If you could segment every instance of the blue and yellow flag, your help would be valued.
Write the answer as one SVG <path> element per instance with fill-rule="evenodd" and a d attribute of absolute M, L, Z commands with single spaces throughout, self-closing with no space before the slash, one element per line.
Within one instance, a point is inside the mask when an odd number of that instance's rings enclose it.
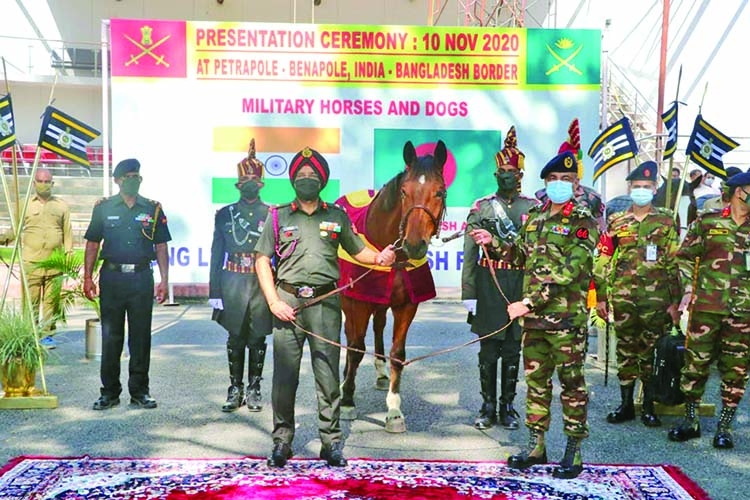
<path fill-rule="evenodd" d="M 737 142 L 716 129 L 702 118 L 698 113 L 686 152 L 687 156 L 696 163 L 705 169 L 724 179 L 726 178 L 726 171 L 724 167 L 722 159 L 723 155 L 739 146 Z"/>
<path fill-rule="evenodd" d="M 38 143 L 39 147 L 46 149 L 85 167 L 90 169 L 90 164 L 87 152 L 87 145 L 101 134 L 100 132 L 51 106 L 48 106 L 45 112 Z"/>
<path fill-rule="evenodd" d="M 635 157 L 638 151 L 638 147 L 627 118 L 624 118 L 607 127 L 593 142 L 589 149 L 588 154 L 594 161 L 594 167 L 593 180 L 594 182 L 607 170 L 614 165 L 625 160 Z"/>
<path fill-rule="evenodd" d="M 673 156 L 676 150 L 678 130 L 678 103 L 676 100 L 669 109 L 660 116 L 668 133 L 666 145 L 664 146 L 663 159 L 666 160 Z"/>
<path fill-rule="evenodd" d="M 13 114 L 11 96 L 8 94 L 1 98 L 0 99 L 0 152 L 14 145 L 16 139 L 14 118 Z"/>

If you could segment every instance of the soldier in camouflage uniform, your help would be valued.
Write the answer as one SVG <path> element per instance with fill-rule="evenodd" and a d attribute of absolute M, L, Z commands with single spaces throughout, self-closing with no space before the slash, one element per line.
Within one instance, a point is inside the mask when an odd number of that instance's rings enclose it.
<path fill-rule="evenodd" d="M 701 436 L 700 422 L 696 411 L 702 398 L 712 361 L 716 361 L 721 378 L 722 409 L 712 445 L 717 448 L 732 448 L 734 444 L 731 427 L 737 407 L 743 396 L 748 380 L 748 369 L 750 362 L 750 171 L 732 176 L 727 181 L 730 197 L 730 204 L 722 210 L 701 213 L 689 227 L 688 232 L 677 254 L 680 272 L 692 305 L 686 340 L 685 363 L 682 370 L 681 387 L 686 399 L 684 420 L 669 431 L 668 438 L 673 441 L 684 441 Z"/>
<path fill-rule="evenodd" d="M 513 255 L 501 245 L 501 241 L 513 242 L 522 224 L 526 220 L 530 208 L 537 205 L 537 200 L 520 194 L 520 182 L 523 176 L 524 155 L 517 147 L 515 128 L 511 127 L 505 139 L 504 148 L 495 155 L 497 192 L 476 201 L 469 212 L 464 241 L 464 262 L 462 272 L 462 299 L 469 312 L 471 331 L 481 337 L 498 331 L 509 322 L 506 309 L 500 305 L 520 300 L 523 281 L 523 270 L 512 265 Z M 497 361 L 502 357 L 501 378 L 501 396 L 499 400 L 499 422 L 505 429 L 517 429 L 519 416 L 513 406 L 516 390 L 520 357 L 521 328 L 518 321 L 513 321 L 509 327 L 493 336 L 480 341 L 480 350 L 478 354 L 481 392 L 483 404 L 473 426 L 479 429 L 488 429 L 497 423 Z M 493 280 L 493 270 L 498 284 Z"/>
<path fill-rule="evenodd" d="M 335 290 L 339 275 L 337 252 L 340 245 L 359 262 L 370 265 L 391 266 L 396 258 L 391 245 L 378 253 L 367 247 L 353 229 L 346 211 L 320 200 L 320 193 L 329 179 L 329 167 L 324 157 L 314 150 L 305 148 L 293 157 L 288 171 L 297 197 L 294 202 L 271 209 L 256 247 L 256 271 L 261 288 L 275 317 L 273 328 L 274 364 L 272 398 L 274 428 L 272 434 L 274 445 L 267 464 L 274 467 L 283 467 L 292 455 L 291 445 L 295 434 L 295 403 L 304 340 L 309 342 L 318 403 L 318 424 L 321 443 L 320 457 L 331 466 L 346 466 L 340 422 L 340 344 L 342 315 L 339 295 L 331 295 L 308 307 L 304 303 Z M 271 266 L 271 259 L 276 255 L 276 277 Z"/>
<path fill-rule="evenodd" d="M 228 331 L 226 346 L 230 380 L 226 401 L 220 409 L 224 412 L 233 412 L 246 403 L 249 411 L 262 411 L 261 383 L 266 351 L 265 337 L 271 333 L 271 313 L 257 281 L 254 265 L 254 249 L 268 213 L 268 206 L 260 200 L 259 192 L 263 184 L 264 164 L 256 158 L 255 142 L 252 138 L 247 157 L 237 164 L 238 181 L 234 186 L 241 192 L 239 201 L 223 207 L 216 212 L 211 252 L 209 286 L 209 303 L 213 308 L 212 318 Z M 243 380 L 247 350 L 248 382 L 246 392 Z"/>
<path fill-rule="evenodd" d="M 562 390 L 561 394 L 564 428 L 568 440 L 564 456 L 552 474 L 557 478 L 568 479 L 578 476 L 583 467 L 580 449 L 580 442 L 588 436 L 587 412 L 588 394 L 584 377 L 584 365 L 586 349 L 587 299 L 589 284 L 593 278 L 593 256 L 599 237 L 597 223 L 587 208 L 582 206 L 573 198 L 576 158 L 571 152 L 564 152 L 551 159 L 542 170 L 540 177 L 544 179 L 549 200 L 543 207 L 532 209 L 519 235 L 520 262 L 525 264 L 523 299 L 507 306 L 510 320 L 523 316 L 523 351 L 525 375 L 527 385 L 526 424 L 530 431 L 528 448 L 508 458 L 508 466 L 517 470 L 548 462 L 544 437 L 551 424 L 552 377 L 556 367 Z"/>
<path fill-rule="evenodd" d="M 682 295 L 676 263 L 673 256 L 679 244 L 679 237 L 671 210 L 652 206 L 652 200 L 655 193 L 658 168 L 656 162 L 648 161 L 640 165 L 628 175 L 629 191 L 634 204 L 625 211 L 614 213 L 608 219 L 607 233 L 602 234 L 597 268 L 607 274 L 617 338 L 618 377 L 620 382 L 621 405 L 607 416 L 607 421 L 615 424 L 635 419 L 634 390 L 636 380 L 640 378 L 643 389 L 641 420 L 646 427 L 656 427 L 662 425 L 654 410 L 654 393 L 651 381 L 654 345 L 657 339 L 666 332 L 671 324 L 679 322 L 678 306 Z M 602 295 L 597 306 L 600 317 L 607 318 L 607 302 Z"/>

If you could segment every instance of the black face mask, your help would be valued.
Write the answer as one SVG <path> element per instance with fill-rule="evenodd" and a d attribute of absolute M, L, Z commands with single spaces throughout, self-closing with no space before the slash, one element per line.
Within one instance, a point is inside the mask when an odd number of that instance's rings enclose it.
<path fill-rule="evenodd" d="M 128 196 L 134 196 L 138 194 L 140 183 L 141 185 L 141 177 L 125 177 L 120 185 L 120 189 L 122 193 Z"/>
<path fill-rule="evenodd" d="M 256 183 L 252 181 L 248 181 L 241 185 L 239 189 L 241 193 L 242 198 L 253 199 L 257 198 L 260 190 L 260 186 Z"/>
<path fill-rule="evenodd" d="M 315 178 L 301 178 L 296 180 L 295 180 L 293 185 L 297 197 L 302 201 L 308 202 L 316 200 L 321 190 L 321 183 L 319 179 Z"/>
<path fill-rule="evenodd" d="M 499 191 L 507 193 L 511 192 L 515 192 L 518 186 L 518 180 L 516 174 L 512 172 L 500 172 L 495 174 L 496 179 Z"/>

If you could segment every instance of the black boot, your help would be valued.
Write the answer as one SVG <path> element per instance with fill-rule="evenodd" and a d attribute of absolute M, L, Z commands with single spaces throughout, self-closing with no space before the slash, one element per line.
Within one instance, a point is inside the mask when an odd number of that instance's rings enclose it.
<path fill-rule="evenodd" d="M 538 430 L 530 429 L 529 440 L 526 449 L 521 451 L 519 454 L 509 456 L 507 463 L 508 467 L 512 469 L 522 470 L 534 465 L 547 464 L 547 458 L 544 433 Z"/>
<path fill-rule="evenodd" d="M 633 400 L 634 390 L 634 384 L 620 386 L 621 398 L 621 405 L 616 409 L 607 415 L 607 422 L 616 424 L 635 419 L 635 409 Z"/>
<path fill-rule="evenodd" d="M 672 441 L 683 442 L 693 438 L 697 438 L 701 436 L 700 423 L 697 413 L 699 402 L 685 402 L 685 416 L 682 422 L 677 426 L 671 429 L 668 434 L 668 438 Z"/>
<path fill-rule="evenodd" d="M 507 364 L 503 360 L 501 376 L 501 396 L 499 400 L 498 421 L 505 428 L 511 430 L 515 430 L 519 428 L 519 415 L 513 406 L 513 401 L 516 395 L 516 388 L 518 373 L 518 364 Z"/>
<path fill-rule="evenodd" d="M 497 422 L 496 404 L 497 386 L 497 362 L 491 363 L 486 363 L 480 362 L 479 367 L 481 394 L 483 399 L 483 403 L 479 413 L 474 422 L 474 427 L 481 430 L 485 430 L 494 426 Z"/>
<path fill-rule="evenodd" d="M 654 406 L 654 393 L 652 384 L 644 383 L 643 386 L 643 400 L 641 410 L 641 422 L 647 427 L 661 427 L 661 422 L 656 414 Z"/>
<path fill-rule="evenodd" d="M 715 435 L 713 441 L 713 447 L 723 449 L 730 449 L 734 447 L 733 438 L 731 431 L 732 422 L 737 408 L 735 407 L 731 407 L 723 406 L 721 412 Z"/>
<path fill-rule="evenodd" d="M 248 376 L 248 383 L 246 395 L 246 401 L 248 410 L 254 412 L 258 412 L 262 410 L 262 401 L 260 383 L 262 379 L 262 375 L 266 350 L 266 344 L 262 344 L 262 347 L 252 348 L 249 351 Z"/>
<path fill-rule="evenodd" d="M 568 436 L 565 453 L 558 467 L 554 469 L 552 476 L 559 479 L 572 479 L 578 476 L 583 471 L 583 465 L 580 447 L 581 439 Z"/>
<path fill-rule="evenodd" d="M 245 354 L 244 349 L 237 349 L 227 346 L 227 352 L 231 386 L 228 389 L 227 398 L 221 409 L 224 412 L 234 412 L 244 404 L 244 387 L 243 382 Z"/>

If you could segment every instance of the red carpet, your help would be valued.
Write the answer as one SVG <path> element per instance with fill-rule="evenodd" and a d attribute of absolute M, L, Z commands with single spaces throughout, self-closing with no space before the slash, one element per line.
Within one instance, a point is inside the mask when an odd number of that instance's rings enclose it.
<path fill-rule="evenodd" d="M 580 476 L 573 480 L 556 480 L 551 476 L 552 466 L 539 466 L 523 472 L 509 470 L 504 463 L 490 462 L 351 460 L 347 468 L 329 468 L 321 460 L 294 459 L 283 469 L 268 468 L 262 458 L 231 459 L 130 459 L 17 457 L 0 470 L 0 499 L 156 499 L 179 500 L 196 499 L 219 500 L 253 499 L 270 500 L 314 499 L 463 500 L 469 499 L 518 500 L 615 500 L 634 499 L 687 500 L 708 499 L 707 494 L 674 466 L 588 465 Z"/>

